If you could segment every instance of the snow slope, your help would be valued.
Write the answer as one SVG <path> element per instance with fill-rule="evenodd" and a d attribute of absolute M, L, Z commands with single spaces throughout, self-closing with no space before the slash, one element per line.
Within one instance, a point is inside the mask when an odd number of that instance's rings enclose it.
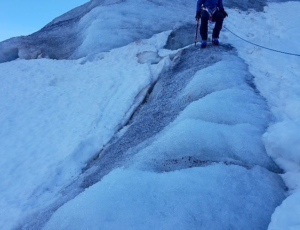
<path fill-rule="evenodd" d="M 192 0 L 93 0 L 55 19 L 39 31 L 28 36 L 13 38 L 0 43 L 0 63 L 17 59 L 35 59 L 39 56 L 55 59 L 77 59 L 89 54 L 104 51 L 123 46 L 140 39 L 150 38 L 153 34 L 172 29 L 188 22 L 192 23 L 194 18 L 196 1 Z M 268 0 L 247 1 L 249 0 L 225 0 L 225 6 L 233 7 L 237 7 L 244 10 L 250 8 L 261 10 Z"/>
<path fill-rule="evenodd" d="M 140 39 L 150 38 L 154 34 L 172 29 L 172 28 L 187 22 L 193 22 L 194 8 L 195 4 L 193 0 L 176 1 L 146 0 L 93 0 L 88 3 L 69 12 L 54 20 L 38 32 L 26 37 L 15 38 L 0 43 L 0 63 L 7 61 L 14 60 L 18 58 L 25 59 L 34 59 L 39 56 L 46 57 L 53 59 L 75 59 L 80 58 L 92 53 L 96 53 L 123 46 Z"/>
<path fill-rule="evenodd" d="M 57 61 L 44 59 L 28 61 L 22 60 L 6 63 L 0 65 L 0 81 L 2 86 L 0 92 L 0 141 L 1 145 L 0 186 L 1 196 L 0 223 L 1 229 L 9 229 L 19 222 L 25 216 L 52 202 L 52 199 L 57 198 L 58 192 L 78 175 L 88 160 L 94 156 L 128 120 L 135 109 L 144 98 L 149 88 L 155 82 L 159 72 L 163 70 L 169 59 L 156 56 L 156 64 L 151 65 L 152 58 L 145 59 L 142 65 L 137 55 L 142 57 L 144 53 L 157 53 L 157 49 L 164 45 L 169 33 L 167 32 L 156 36 L 148 41 L 141 41 L 119 49 L 75 61 Z"/>
<path fill-rule="evenodd" d="M 251 85 L 251 77 L 244 62 L 225 48 L 220 48 L 217 61 L 196 71 L 188 81 L 187 86 L 182 82 L 183 87 L 175 95 L 170 103 L 175 106 L 186 100 L 188 105 L 182 110 L 177 118 L 158 133 L 139 144 L 128 149 L 125 166 L 114 170 L 76 197 L 59 208 L 47 223 L 43 229 L 155 229 L 267 229 L 272 213 L 285 197 L 283 180 L 275 173 L 279 171 L 273 161 L 267 156 L 261 138 L 268 124 L 270 115 L 265 101 Z M 161 100 L 159 95 L 166 91 L 161 86 L 165 76 L 161 76 L 144 107 L 156 100 Z M 165 74 L 175 82 L 179 80 L 178 75 L 191 72 L 194 67 L 188 65 L 182 68 L 174 66 L 175 74 Z M 186 52 L 197 52 L 194 48 L 189 47 Z M 128 134 L 135 123 L 135 118 L 128 129 Z M 156 130 L 145 124 L 145 129 L 150 128 L 150 132 Z M 166 87 L 173 88 L 172 81 Z M 158 107 L 156 113 L 161 113 Z M 185 58 L 184 53 L 180 59 Z M 199 52 L 200 58 L 203 52 Z M 127 135 L 126 130 L 123 136 Z"/>
<path fill-rule="evenodd" d="M 270 119 L 270 115 L 264 101 L 248 84 L 246 80 L 247 70 L 243 62 L 231 55 L 223 56 L 223 60 L 202 70 L 198 71 L 179 96 L 193 101 L 177 116 L 173 123 L 156 136 L 156 140 L 149 146 L 139 152 L 133 160 L 134 164 L 140 164 L 140 159 L 148 167 L 153 161 L 162 162 L 166 159 L 176 159 L 193 157 L 202 161 L 227 162 L 232 162 L 250 167 L 254 165 L 259 165 L 273 171 L 278 171 L 272 160 L 267 156 L 262 142 L 261 137 Z M 208 95 L 202 97 L 198 95 L 204 92 Z M 231 66 L 230 71 L 227 66 Z M 193 99 L 200 98 L 194 101 Z"/>
<path fill-rule="evenodd" d="M 282 56 L 246 44 L 223 30 L 221 40 L 233 44 L 239 55 L 249 65 L 250 75 L 247 65 L 225 47 L 222 54 L 208 57 L 214 61 L 204 60 L 203 56 L 197 61 L 206 63 L 195 73 L 189 69 L 178 69 L 184 73 L 194 74 L 187 86 L 183 85 L 168 106 L 175 106 L 183 102 L 187 104 L 177 118 L 147 139 L 128 149 L 123 167 L 113 170 L 101 180 L 59 208 L 46 224 L 45 229 L 175 229 L 268 229 L 297 229 L 300 225 L 298 217 L 300 163 L 299 158 L 299 58 Z M 62 196 L 69 184 L 76 181 L 86 163 L 102 149 L 127 122 L 136 108 L 141 103 L 161 72 L 171 65 L 185 56 L 177 52 L 160 49 L 165 45 L 169 32 L 163 32 L 148 40 L 136 41 L 141 38 L 149 38 L 155 33 L 178 27 L 192 21 L 195 13 L 195 1 L 94 0 L 56 19 L 38 32 L 28 37 L 16 38 L 0 43 L 0 62 L 15 61 L 0 64 L 0 81 L 2 86 L 0 92 L 0 158 L 0 229 L 21 228 L 37 214 L 42 213 Z M 270 4 L 264 12 L 229 10 L 230 17 L 225 20 L 228 27 L 247 37 L 250 41 L 281 49 L 281 41 L 286 51 L 300 53 L 299 48 L 290 40 L 291 34 L 297 42 L 299 35 L 297 30 L 299 16 L 292 12 L 299 10 L 299 2 L 289 2 L 282 4 Z M 290 190 L 286 201 L 285 186 L 277 173 L 281 172 L 268 155 L 286 172 L 281 176 Z M 155 100 L 160 93 L 162 84 L 157 83 L 148 100 Z M 55 59 L 82 59 L 74 60 L 23 60 L 44 57 Z M 134 121 L 119 134 L 125 136 L 127 131 L 134 126 Z M 253 4 L 260 9 L 266 2 L 258 1 Z M 290 21 L 285 20 L 283 12 L 290 12 Z M 248 9 L 248 1 L 241 1 L 241 5 Z M 251 73 L 254 77 L 254 82 L 259 92 L 254 88 Z M 169 54 L 173 58 L 176 53 L 176 57 L 171 64 Z M 217 51 L 210 47 L 206 52 Z"/>
<path fill-rule="evenodd" d="M 117 169 L 112 172 L 99 183 L 91 187 L 57 211 L 43 229 L 47 230 L 56 229 L 89 229 L 93 230 L 100 229 L 110 230 L 119 229 L 145 230 L 158 229 L 176 229 L 180 230 L 193 229 L 266 229 L 269 222 L 268 218 L 271 214 L 283 195 L 280 188 L 281 184 L 277 175 L 269 175 L 267 171 L 258 167 L 250 170 L 237 166 L 227 166 L 220 164 L 210 166 L 187 169 L 165 173 L 158 173 L 128 169 Z"/>
<path fill-rule="evenodd" d="M 285 172 L 282 176 L 290 191 L 290 195 L 275 212 L 269 227 L 270 230 L 289 229 L 300 229 L 300 201 L 299 197 L 300 191 L 300 119 L 300 73 L 299 56 L 291 56 L 273 52 L 249 45 L 238 39 L 226 31 L 227 41 L 233 44 L 238 50 L 239 55 L 248 63 L 250 72 L 255 76 L 255 83 L 261 93 L 266 99 L 274 117 L 274 120 L 264 135 L 263 139 L 266 147 L 267 152 Z M 247 13 L 230 10 L 230 16 L 226 23 L 229 29 L 233 30 L 246 39 L 264 46 L 282 51 L 293 53 L 300 54 L 300 48 L 298 42 L 300 38 L 299 27 L 300 16 L 294 13 L 300 10 L 300 1 L 293 2 L 270 4 L 265 8 L 264 13 L 253 12 Z M 250 30 L 247 28 L 255 28 L 255 30 Z M 288 20 L 285 19 L 288 14 Z"/>

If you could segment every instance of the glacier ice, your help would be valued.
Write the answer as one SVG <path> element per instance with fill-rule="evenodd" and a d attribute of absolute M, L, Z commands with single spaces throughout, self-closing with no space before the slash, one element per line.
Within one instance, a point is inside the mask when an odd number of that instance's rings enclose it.
<path fill-rule="evenodd" d="M 47 230 L 54 229 L 102 229 L 109 230 L 122 229 L 143 230 L 162 229 L 166 230 L 177 229 L 213 229 L 217 230 L 222 229 L 242 230 L 253 229 L 262 230 L 267 228 L 273 211 L 284 197 L 283 183 L 278 176 L 258 167 L 248 170 L 239 166 L 226 166 L 222 164 L 215 164 L 208 167 L 187 169 L 165 173 L 161 173 L 124 169 L 115 169 L 100 182 L 89 188 L 73 200 L 61 207 L 53 216 L 43 229 Z"/>
<path fill-rule="evenodd" d="M 61 198 L 60 191 L 80 174 L 81 170 L 127 121 L 137 107 L 144 99 L 149 88 L 157 78 L 158 74 L 168 65 L 167 56 L 155 65 L 138 63 L 137 55 L 140 53 L 156 51 L 166 42 L 169 32 L 165 32 L 138 44 L 134 43 L 122 48 L 116 49 L 109 52 L 77 60 L 50 60 L 46 59 L 32 60 L 20 60 L 0 64 L 0 81 L 2 86 L 0 92 L 0 146 L 0 189 L 1 193 L 0 200 L 0 228 L 5 230 L 13 228 L 29 215 L 36 212 Z"/>
<path fill-rule="evenodd" d="M 172 29 L 174 26 L 183 24 L 187 22 L 193 22 L 193 18 L 189 15 L 194 12 L 194 2 L 190 0 L 178 1 L 169 1 L 127 0 L 93 0 L 55 19 L 39 31 L 28 36 L 10 39 L 0 43 L 0 63 L 13 60 L 18 58 L 25 59 L 35 59 L 39 57 L 55 59 L 77 59 L 95 53 L 106 51 L 126 45 L 137 40 L 149 38 L 154 34 Z M 160 18 L 155 16 L 160 14 Z"/>
<path fill-rule="evenodd" d="M 91 0 L 91 1 L 70 11 L 55 19 L 40 30 L 28 36 L 24 36 L 10 39 L 0 43 L 0 63 L 17 59 L 17 58 L 26 59 L 46 58 L 55 59 L 76 59 L 90 54 L 104 51 L 123 46 L 140 39 L 150 38 L 153 34 L 172 29 L 187 23 L 193 24 L 195 9 L 195 1 L 191 0 L 133 0 Z M 227 0 L 224 2 L 225 6 L 237 8 L 244 10 L 250 8 L 254 8 L 261 11 L 267 0 L 251 1 L 243 0 L 241 1 Z"/>
<path fill-rule="evenodd" d="M 299 165 L 300 135 L 299 116 L 300 118 L 300 91 L 299 78 L 300 74 L 299 63 L 299 57 L 277 53 L 247 44 L 224 30 L 224 39 L 236 47 L 240 57 L 242 57 L 249 66 L 249 70 L 255 77 L 255 83 L 261 94 L 266 100 L 274 118 L 263 136 L 263 140 L 267 153 L 285 172 L 282 176 L 289 189 L 289 197 L 276 210 L 273 216 L 269 229 L 299 229 L 299 210 L 296 208 L 300 206 L 299 191 L 299 177 L 300 169 Z M 298 1 L 295 2 L 278 3 L 269 3 L 264 9 L 264 13 L 260 12 L 252 12 L 251 14 L 243 13 L 231 9 L 229 13 L 231 16 L 226 21 L 226 26 L 233 31 L 238 31 L 238 35 L 243 37 L 252 42 L 278 50 L 293 53 L 300 54 L 300 48 L 297 44 L 300 37 L 298 27 L 300 16 L 292 13 L 300 9 L 300 5 Z M 287 22 L 283 13 L 283 11 L 290 16 Z M 252 33 L 248 28 L 255 26 L 255 33 Z M 234 19 L 238 16 L 239 20 Z"/>
<path fill-rule="evenodd" d="M 183 110 L 174 121 L 152 138 L 152 142 L 141 143 L 137 154 L 133 156 L 129 152 L 125 167 L 113 170 L 100 181 L 88 188 L 81 194 L 58 209 L 43 229 L 52 229 L 58 226 L 64 229 L 71 229 L 75 227 L 94 229 L 163 229 L 267 229 L 272 213 L 285 197 L 285 187 L 280 177 L 271 171 L 280 172 L 278 168 L 265 152 L 261 137 L 267 126 L 270 116 L 266 103 L 257 93 L 249 81 L 249 74 L 246 70 L 246 65 L 240 59 L 224 55 L 224 59 L 210 66 L 210 71 L 199 70 L 184 88 L 172 97 L 174 106 L 188 95 L 193 99 Z M 153 89 L 154 97 L 148 100 L 159 100 L 162 89 L 159 84 Z M 234 69 L 236 74 L 232 74 L 232 68 L 224 68 L 232 63 L 227 60 L 235 60 Z M 203 89 L 209 89 L 205 94 L 198 93 Z M 128 127 L 123 136 L 132 128 Z M 188 71 L 179 67 L 179 71 Z M 247 115 L 247 108 L 251 110 Z"/>
<path fill-rule="evenodd" d="M 45 228 L 59 228 L 74 229 L 74 225 L 82 227 L 132 228 L 141 229 L 166 227 L 166 229 L 175 227 L 194 229 L 199 226 L 208 229 L 207 223 L 217 229 L 246 229 L 250 226 L 256 229 L 266 229 L 273 211 L 285 197 L 283 184 L 279 176 L 272 173 L 281 171 L 268 156 L 266 152 L 288 172 L 281 177 L 286 181 L 292 195 L 275 211 L 269 228 L 292 226 L 291 222 L 297 219 L 295 204 L 299 202 L 298 165 L 298 120 L 299 115 L 298 94 L 298 60 L 291 58 L 279 59 L 275 56 L 265 54 L 262 50 L 242 45 L 224 31 L 224 41 L 227 37 L 237 47 L 239 55 L 245 59 L 256 79 L 249 74 L 247 66 L 238 57 L 222 55 L 213 61 L 197 60 L 212 66 L 198 71 L 186 87 L 182 85 L 183 89 L 168 106 L 177 106 L 184 110 L 166 127 L 149 141 L 141 144 L 139 152 L 125 163 L 126 168 L 114 170 L 102 180 L 60 208 Z M 6 140 L 2 146 L 11 146 L 21 149 L 11 156 L 11 161 L 24 166 L 18 167 L 7 166 L 7 159 L 2 162 L 1 168 L 10 172 L 25 183 L 21 190 L 16 183 L 10 188 L 10 181 L 2 174 L 1 184 L 3 193 L 14 198 L 0 200 L 1 207 L 10 207 L 1 210 L 1 217 L 13 225 L 29 211 L 41 211 L 40 204 L 47 205 L 53 201 L 52 191 L 58 191 L 72 169 L 78 173 L 82 166 L 128 119 L 166 64 L 170 64 L 167 50 L 159 50 L 166 39 L 157 38 L 146 44 L 138 39 L 151 37 L 156 32 L 177 28 L 194 19 L 194 1 L 163 1 L 159 0 L 143 1 L 94 0 L 58 18 L 33 35 L 13 39 L 0 43 L 0 62 L 22 59 L 48 58 L 53 59 L 81 59 L 77 61 L 55 61 L 51 60 L 17 61 L 0 65 L 1 78 L 10 83 L 2 88 L 1 128 L 0 133 L 2 137 L 12 135 L 10 128 L 14 126 L 22 134 L 27 124 L 31 129 L 29 133 L 46 139 L 34 142 L 31 135 L 23 135 L 25 144 L 13 145 Z M 271 14 L 267 15 L 255 12 L 230 11 L 231 25 L 243 32 L 256 22 L 255 34 L 247 34 L 248 39 L 265 39 L 275 46 L 280 41 L 291 33 L 280 33 L 289 27 L 277 23 L 284 22 L 276 12 L 283 7 L 287 12 L 298 7 L 296 2 L 267 7 Z M 60 146 L 53 143 L 64 143 L 65 138 L 74 138 L 72 157 L 61 155 L 63 161 L 58 165 L 45 155 L 46 164 L 33 157 Z M 32 192 L 27 185 L 36 185 L 36 180 L 26 178 L 26 170 L 31 170 L 43 178 L 51 169 L 55 176 Z M 71 121 L 64 136 L 63 127 L 53 142 L 46 135 L 53 136 L 49 123 L 59 127 L 66 121 Z M 54 108 L 70 110 L 66 117 L 63 112 L 58 118 L 53 120 L 48 112 Z M 26 160 L 23 149 L 32 150 L 33 143 L 42 145 Z M 154 101 L 161 92 L 159 82 L 148 99 Z M 92 129 L 79 137 L 73 134 L 84 126 Z M 121 56 L 117 48 L 134 41 Z M 270 121 L 282 121 L 269 127 L 262 142 L 261 138 Z M 261 9 L 266 1 L 255 1 L 254 5 Z M 90 99 L 100 100 L 108 105 L 93 104 Z M 105 134 L 94 135 L 99 126 Z M 119 100 L 126 100 L 117 108 L 114 103 Z M 80 120 L 77 116 L 84 110 L 86 116 Z M 115 85 L 116 78 L 122 82 L 123 86 Z M 289 28 L 297 36 L 296 26 Z M 102 78 L 108 80 L 108 85 L 101 83 Z M 34 132 L 36 127 L 47 133 Z M 287 42 L 292 49 L 298 49 L 295 45 Z M 132 53 L 128 56 L 133 47 L 140 47 Z M 36 202 L 27 202 L 28 195 Z M 71 98 L 78 98 L 76 106 Z M 123 135 L 131 128 L 126 126 Z M 261 94 L 254 88 L 253 80 Z M 6 217 L 11 214 L 16 221 Z M 292 21 L 299 21 L 296 14 Z M 67 143 L 62 150 L 70 148 Z M 134 81 L 129 76 L 138 76 Z M 85 120 L 94 121 L 86 125 Z M 185 71 L 181 65 L 178 71 Z M 248 6 L 244 0 L 241 5 Z M 272 41 L 271 33 L 276 35 Z M 29 72 L 35 77 L 28 77 Z M 106 89 L 99 93 L 101 87 Z M 275 118 L 271 116 L 268 106 Z M 42 165 L 39 169 L 34 165 Z M 217 52 L 213 47 L 210 51 Z M 114 70 L 111 74 L 107 69 Z M 34 96 L 28 94 L 34 91 Z M 110 123 L 112 118 L 116 123 Z"/>

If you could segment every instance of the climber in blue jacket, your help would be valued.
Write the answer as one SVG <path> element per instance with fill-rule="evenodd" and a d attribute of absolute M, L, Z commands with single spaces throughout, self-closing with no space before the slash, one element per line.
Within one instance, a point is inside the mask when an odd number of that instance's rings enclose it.
<path fill-rule="evenodd" d="M 200 34 L 202 38 L 201 48 L 205 48 L 207 43 L 208 31 L 208 20 L 215 22 L 215 26 L 213 30 L 212 39 L 212 43 L 215 45 L 219 45 L 219 35 L 222 28 L 224 18 L 228 16 L 228 15 L 224 9 L 222 0 L 198 0 L 197 3 L 197 8 L 196 17 L 195 17 L 197 21 L 201 18 Z"/>

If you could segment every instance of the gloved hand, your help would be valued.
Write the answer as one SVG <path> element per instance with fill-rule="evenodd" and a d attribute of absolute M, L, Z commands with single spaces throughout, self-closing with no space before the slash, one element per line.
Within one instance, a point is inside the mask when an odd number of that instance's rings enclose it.
<path fill-rule="evenodd" d="M 222 14 L 223 12 L 224 18 L 228 17 L 228 15 L 226 11 L 225 12 L 224 8 L 221 8 L 220 11 Z"/>
<path fill-rule="evenodd" d="M 195 18 L 197 21 L 201 18 L 201 15 L 202 11 L 197 11 Z"/>

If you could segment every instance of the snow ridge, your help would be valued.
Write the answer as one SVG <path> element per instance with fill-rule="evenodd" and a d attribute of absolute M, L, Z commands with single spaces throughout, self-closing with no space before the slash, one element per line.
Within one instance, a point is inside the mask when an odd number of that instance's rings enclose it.
<path fill-rule="evenodd" d="M 273 115 L 274 119 L 263 136 L 263 140 L 267 152 L 284 171 L 282 177 L 289 189 L 288 195 L 290 195 L 276 210 L 272 217 L 272 220 L 269 226 L 268 230 L 293 229 L 299 229 L 300 223 L 298 216 L 300 215 L 299 185 L 300 177 L 300 160 L 299 156 L 300 146 L 300 138 L 299 133 L 300 129 L 299 120 L 300 115 L 299 92 L 300 87 L 299 82 L 300 71 L 299 66 L 299 57 L 292 56 L 275 53 L 245 44 L 233 37 L 227 33 L 228 39 L 237 49 L 239 54 L 246 62 L 249 66 L 249 70 L 255 77 L 255 83 L 261 93 L 266 99 Z M 228 18 L 228 24 L 232 30 L 238 31 L 240 35 L 242 35 L 251 41 L 279 50 L 283 50 L 292 53 L 300 53 L 300 49 L 296 42 L 300 39 L 299 34 L 296 30 L 300 17 L 292 13 L 299 8 L 300 4 L 298 0 L 284 3 L 273 3 L 264 8 L 264 13 L 250 12 L 248 14 L 236 11 L 229 11 L 233 18 Z M 281 14 L 283 10 L 287 14 L 291 15 L 287 22 Z M 250 32 L 247 28 L 253 27 L 255 25 L 255 33 Z M 238 16 L 241 20 L 231 20 Z"/>

